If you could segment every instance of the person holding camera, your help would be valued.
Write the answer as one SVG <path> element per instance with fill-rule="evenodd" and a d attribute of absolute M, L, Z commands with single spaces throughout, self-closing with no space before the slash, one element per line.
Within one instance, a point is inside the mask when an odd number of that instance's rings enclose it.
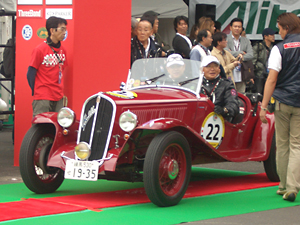
<path fill-rule="evenodd" d="M 273 46 L 272 42 L 275 42 L 275 31 L 270 28 L 267 28 L 262 31 L 263 41 L 259 42 L 256 43 L 253 47 L 253 59 L 252 59 L 254 67 L 255 79 L 255 84 L 256 92 L 257 92 L 263 95 L 264 87 L 266 79 L 268 75 L 268 60 L 270 52 Z"/>
<path fill-rule="evenodd" d="M 215 56 L 220 62 L 220 63 L 223 67 L 226 75 L 226 78 L 232 81 L 235 86 L 235 82 L 233 76 L 233 72 L 232 72 L 235 67 L 240 66 L 242 58 L 242 54 L 239 54 L 236 58 L 228 51 L 224 49 L 227 47 L 227 35 L 222 32 L 218 32 L 213 35 L 213 49 L 211 53 L 211 55 Z"/>
<path fill-rule="evenodd" d="M 239 18 L 235 18 L 231 20 L 230 25 L 230 34 L 227 35 L 227 41 L 228 41 L 226 49 L 228 51 L 235 57 L 236 57 L 240 54 L 242 54 L 242 60 L 245 61 L 251 61 L 252 63 L 253 55 L 253 51 L 252 46 L 250 40 L 246 37 L 241 36 L 242 31 L 243 27 L 243 20 Z M 248 78 L 243 76 L 242 75 L 241 67 L 236 67 L 233 71 L 233 75 L 236 86 L 237 91 L 242 93 L 245 92 L 246 88 L 246 82 L 251 81 L 250 82 L 254 83 L 254 80 L 252 78 Z"/>

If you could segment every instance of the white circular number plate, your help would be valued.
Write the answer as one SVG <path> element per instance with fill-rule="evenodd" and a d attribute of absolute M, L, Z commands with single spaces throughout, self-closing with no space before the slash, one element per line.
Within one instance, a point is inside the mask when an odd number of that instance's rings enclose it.
<path fill-rule="evenodd" d="M 201 129 L 201 136 L 215 148 L 218 148 L 220 145 L 224 137 L 225 131 L 225 127 L 224 118 L 220 115 L 217 114 L 213 112 L 209 113 L 203 122 Z"/>

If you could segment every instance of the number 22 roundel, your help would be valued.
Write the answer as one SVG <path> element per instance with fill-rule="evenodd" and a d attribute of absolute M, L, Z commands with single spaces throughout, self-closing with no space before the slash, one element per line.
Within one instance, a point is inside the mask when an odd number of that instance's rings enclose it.
<path fill-rule="evenodd" d="M 203 122 L 201 129 L 201 136 L 215 148 L 217 149 L 220 145 L 224 137 L 225 129 L 225 125 L 224 118 L 220 115 L 217 114 L 213 112 L 209 113 Z"/>

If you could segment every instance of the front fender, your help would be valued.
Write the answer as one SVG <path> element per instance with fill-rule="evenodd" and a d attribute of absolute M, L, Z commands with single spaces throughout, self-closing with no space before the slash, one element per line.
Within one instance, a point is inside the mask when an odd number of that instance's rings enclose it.
<path fill-rule="evenodd" d="M 141 132 L 146 130 L 153 131 L 151 134 L 155 133 L 159 133 L 165 131 L 175 131 L 180 133 L 186 138 L 190 146 L 192 152 L 196 146 L 197 149 L 201 149 L 201 151 L 206 152 L 219 158 L 221 156 L 212 145 L 211 145 L 197 132 L 191 127 L 179 120 L 170 118 L 158 118 L 160 119 L 151 120 L 137 127 L 133 132 L 128 140 L 123 145 L 121 149 L 118 153 L 119 154 L 118 158 L 122 157 L 126 152 L 130 152 L 131 148 L 124 148 L 127 143 L 130 145 L 129 141 L 138 137 Z M 144 146 L 149 145 L 152 140 L 155 136 L 151 136 L 147 141 L 143 143 Z M 127 157 L 127 159 L 131 159 L 134 157 Z M 128 161 L 127 163 L 132 163 L 132 161 L 130 162 Z M 158 130 L 160 132 L 154 132 Z"/>
<path fill-rule="evenodd" d="M 192 141 L 194 145 L 196 142 L 197 144 L 207 146 L 207 148 L 214 152 L 216 152 L 214 147 L 209 144 L 202 136 L 191 127 L 181 121 L 176 119 L 166 118 L 159 118 L 161 119 L 151 120 L 144 124 L 136 128 L 138 129 L 145 130 L 162 130 L 160 131 L 173 130 L 182 133 L 187 139 L 190 143 L 190 145 Z"/>
<path fill-rule="evenodd" d="M 50 166 L 57 167 L 62 169 L 65 167 L 65 163 L 63 159 L 61 157 L 57 157 L 64 151 L 69 152 L 73 150 L 76 143 L 79 125 L 79 121 L 75 120 L 73 124 L 68 128 L 66 130 L 69 132 L 66 134 L 63 133 L 64 129 L 58 124 L 57 119 L 57 112 L 45 112 L 47 113 L 43 113 L 39 114 L 33 118 L 32 123 L 33 124 L 52 124 L 55 128 L 55 134 L 54 141 L 51 148 L 48 158 L 48 162 L 47 165 Z"/>
<path fill-rule="evenodd" d="M 170 129 L 174 127 L 179 127 L 177 126 L 185 127 L 190 129 L 190 127 L 183 122 L 179 120 L 171 118 L 161 118 L 157 119 L 151 120 L 135 128 L 137 129 L 141 129 L 156 130 L 166 130 Z"/>
<path fill-rule="evenodd" d="M 259 119 L 257 123 L 253 134 L 251 150 L 251 154 L 249 158 L 250 161 L 266 161 L 269 155 L 273 137 L 273 135 L 275 131 L 275 119 L 274 114 L 267 113 L 266 117 L 269 122 L 266 124 L 262 123 L 260 119 Z"/>

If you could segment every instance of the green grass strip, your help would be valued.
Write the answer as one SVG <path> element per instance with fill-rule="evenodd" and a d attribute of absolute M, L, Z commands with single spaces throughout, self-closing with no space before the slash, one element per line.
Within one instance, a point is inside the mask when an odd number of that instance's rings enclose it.
<path fill-rule="evenodd" d="M 100 212 L 95 212 L 87 210 L 79 212 L 64 214 L 31 218 L 2 222 L 2 224 L 20 225 L 39 224 L 48 225 L 53 224 L 58 225 L 75 224 L 118 224 L 127 225 L 153 224 L 157 225 L 162 224 L 176 224 L 222 217 L 269 210 L 300 205 L 300 199 L 293 202 L 284 201 L 281 196 L 276 194 L 277 187 L 269 187 L 264 188 L 242 191 L 185 199 L 182 200 L 178 205 L 171 207 L 160 208 L 151 203 L 126 206 L 121 207 L 107 208 Z"/>
<path fill-rule="evenodd" d="M 68 180 L 66 179 L 61 186 L 56 192 L 49 194 L 36 194 L 32 192 L 26 187 L 24 183 L 8 184 L 0 185 L 0 203 L 15 201 L 18 201 L 22 198 L 44 198 L 73 195 L 93 193 L 114 191 L 121 190 L 144 187 L 142 182 L 130 183 L 130 182 L 99 180 L 95 182 L 90 181 Z M 191 181 L 214 179 L 218 178 L 240 176 L 247 175 L 252 173 L 236 171 L 215 169 L 202 168 L 198 167 L 192 167 L 192 176 Z"/>

